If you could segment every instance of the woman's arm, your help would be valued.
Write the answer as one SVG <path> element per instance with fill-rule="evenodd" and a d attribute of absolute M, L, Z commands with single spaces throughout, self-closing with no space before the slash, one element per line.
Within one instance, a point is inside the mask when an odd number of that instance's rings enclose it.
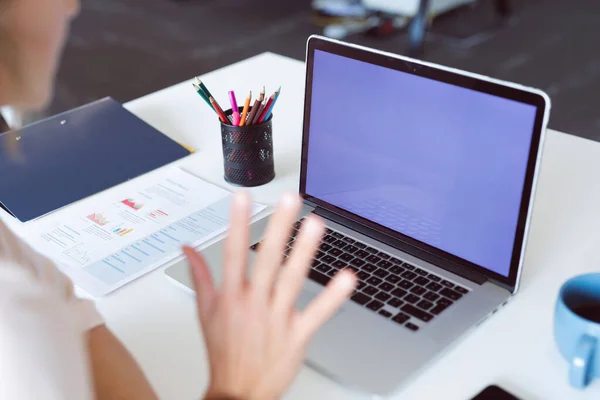
<path fill-rule="evenodd" d="M 157 397 L 141 369 L 135 360 L 122 344 L 104 324 L 90 330 L 87 335 L 94 388 L 97 400 L 155 400 Z"/>

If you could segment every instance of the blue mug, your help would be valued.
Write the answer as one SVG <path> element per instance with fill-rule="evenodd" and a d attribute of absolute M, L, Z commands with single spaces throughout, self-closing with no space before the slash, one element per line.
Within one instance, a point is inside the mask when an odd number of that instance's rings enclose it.
<path fill-rule="evenodd" d="M 572 386 L 581 389 L 585 388 L 593 378 L 600 377 L 600 273 L 596 273 L 573 277 L 562 286 L 556 306 L 554 329 L 555 340 L 562 355 L 570 364 L 569 380 Z"/>

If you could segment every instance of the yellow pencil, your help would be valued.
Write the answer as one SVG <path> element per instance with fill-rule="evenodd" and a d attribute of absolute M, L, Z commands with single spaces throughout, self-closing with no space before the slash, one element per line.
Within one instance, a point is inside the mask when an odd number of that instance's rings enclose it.
<path fill-rule="evenodd" d="M 252 92 L 251 90 L 247 98 L 246 99 L 242 114 L 240 121 L 239 126 L 244 126 L 248 113 L 251 101 L 252 96 Z"/>

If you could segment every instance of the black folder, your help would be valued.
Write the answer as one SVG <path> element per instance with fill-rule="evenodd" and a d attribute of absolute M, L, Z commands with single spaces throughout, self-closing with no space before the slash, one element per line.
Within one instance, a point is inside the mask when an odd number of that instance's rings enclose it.
<path fill-rule="evenodd" d="M 180 145 L 138 118 L 113 99 L 106 98 L 36 123 L 17 131 L 0 134 L 0 206 L 21 221 L 25 222 L 36 218 L 187 156 L 191 153 Z"/>

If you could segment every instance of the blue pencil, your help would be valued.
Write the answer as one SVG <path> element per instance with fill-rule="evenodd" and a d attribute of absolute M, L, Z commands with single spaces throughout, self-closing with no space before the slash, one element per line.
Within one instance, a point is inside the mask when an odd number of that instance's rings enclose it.
<path fill-rule="evenodd" d="M 264 119 L 264 121 L 268 120 L 270 117 L 272 113 L 279 96 L 280 95 L 281 87 L 275 92 L 275 98 L 271 106 Z"/>

